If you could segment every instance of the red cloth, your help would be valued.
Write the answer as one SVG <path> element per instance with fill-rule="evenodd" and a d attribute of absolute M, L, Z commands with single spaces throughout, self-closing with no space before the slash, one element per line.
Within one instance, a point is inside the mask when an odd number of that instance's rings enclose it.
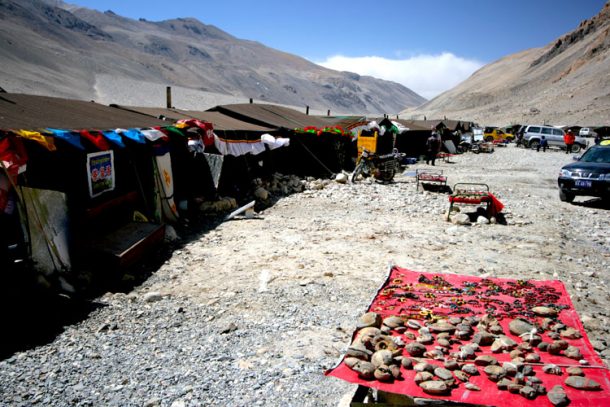
<path fill-rule="evenodd" d="M 449 196 L 449 201 L 454 203 L 477 204 L 486 203 L 491 200 L 491 215 L 493 216 L 499 213 L 503 210 L 504 206 L 492 193 L 488 192 L 476 193 L 478 192 L 470 192 L 464 195 L 458 194 Z"/>
<path fill-rule="evenodd" d="M 93 143 L 99 150 L 104 151 L 112 149 L 109 143 L 100 132 L 96 131 L 80 130 L 79 133 L 82 137 L 87 139 Z"/>
<path fill-rule="evenodd" d="M 561 384 L 571 401 L 570 406 L 610 406 L 610 373 L 593 349 L 563 284 L 559 281 L 523 281 L 497 278 L 483 279 L 476 277 L 447 274 L 421 273 L 394 267 L 367 310 L 379 313 L 383 316 L 400 315 L 406 318 L 415 317 L 421 318 L 422 304 L 435 303 L 427 309 L 434 315 L 453 316 L 484 315 L 489 307 L 496 307 L 500 317 L 504 311 L 500 302 L 514 304 L 515 299 L 534 301 L 530 306 L 547 305 L 545 300 L 562 307 L 559 318 L 563 323 L 577 329 L 583 338 L 567 340 L 570 344 L 578 347 L 589 366 L 579 366 L 579 362 L 560 355 L 553 355 L 538 350 L 544 364 L 551 363 L 563 366 L 564 373 L 560 376 L 547 374 L 542 371 L 542 365 L 534 365 L 533 370 L 549 392 L 556 384 Z M 423 392 L 413 381 L 416 372 L 400 367 L 404 379 L 388 383 L 375 380 L 362 380 L 355 372 L 341 362 L 334 368 L 324 373 L 350 382 L 392 393 L 404 394 L 409 396 L 502 407 L 533 406 L 553 406 L 544 394 L 531 401 L 519 395 L 499 390 L 494 382 L 490 381 L 479 366 L 480 375 L 471 377 L 470 382 L 478 386 L 482 391 L 468 391 L 462 382 L 446 396 L 433 396 Z M 566 378 L 565 365 L 583 367 L 586 377 L 601 384 L 603 391 L 587 391 L 574 389 L 564 384 Z M 508 353 L 492 354 L 489 346 L 482 346 L 476 355 L 490 354 L 500 362 L 511 361 Z M 509 333 L 508 324 L 512 318 L 506 317 L 499 321 L 506 335 L 520 343 L 521 339 Z M 494 291 L 494 287 L 511 290 L 520 297 Z M 419 298 L 413 299 L 399 295 L 406 292 L 414 294 Z M 442 361 L 428 360 L 432 364 L 442 367 Z M 548 342 L 553 342 L 544 332 L 541 337 Z M 466 302 L 454 308 L 458 298 Z M 436 299 L 425 297 L 431 293 L 436 293 Z M 458 309 L 472 311 L 468 313 L 457 313 Z M 458 350 L 457 344 L 452 347 L 452 353 Z M 412 342 L 407 337 L 401 336 L 405 342 Z M 434 284 L 420 281 L 422 277 Z M 426 346 L 430 351 L 436 344 Z M 483 303 L 480 298 L 492 301 Z M 442 285 L 439 281 L 445 281 L 448 285 Z M 536 305 L 536 299 L 544 303 Z"/>

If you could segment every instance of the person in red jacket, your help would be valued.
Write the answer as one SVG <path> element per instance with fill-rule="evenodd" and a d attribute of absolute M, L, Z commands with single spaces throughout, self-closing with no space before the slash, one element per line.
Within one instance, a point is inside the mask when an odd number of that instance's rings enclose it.
<path fill-rule="evenodd" d="M 571 129 L 568 129 L 564 136 L 564 142 L 566 145 L 566 154 L 571 153 L 572 147 L 575 142 L 575 135 L 573 134 Z"/>

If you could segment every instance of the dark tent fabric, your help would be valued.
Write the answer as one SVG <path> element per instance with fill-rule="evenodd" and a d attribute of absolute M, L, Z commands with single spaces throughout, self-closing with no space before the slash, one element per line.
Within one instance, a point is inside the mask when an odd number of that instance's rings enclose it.
<path fill-rule="evenodd" d="M 329 125 L 328 121 L 316 116 L 307 115 L 296 110 L 281 106 L 268 104 L 233 104 L 231 105 L 221 105 L 207 110 L 210 112 L 219 112 L 242 121 L 267 127 L 292 129 L 313 126 L 323 128 Z"/>

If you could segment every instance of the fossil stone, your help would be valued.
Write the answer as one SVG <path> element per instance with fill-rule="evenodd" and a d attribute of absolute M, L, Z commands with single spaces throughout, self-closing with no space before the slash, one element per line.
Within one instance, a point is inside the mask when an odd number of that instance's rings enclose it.
<path fill-rule="evenodd" d="M 423 356 L 426 358 L 436 360 L 443 360 L 444 358 L 444 354 L 441 350 L 437 349 L 435 349 L 425 352 Z"/>
<path fill-rule="evenodd" d="M 517 318 L 512 320 L 509 324 L 509 331 L 514 335 L 519 336 L 525 333 L 531 332 L 536 328 L 529 321 L 519 318 Z"/>
<path fill-rule="evenodd" d="M 392 329 L 394 329 L 400 326 L 404 326 L 404 320 L 401 318 L 397 316 L 390 316 L 383 319 L 382 324 Z"/>
<path fill-rule="evenodd" d="M 547 391 L 545 386 L 541 383 L 539 384 L 534 384 L 530 386 L 535 389 L 538 395 L 543 395 L 547 394 Z"/>
<path fill-rule="evenodd" d="M 484 368 L 484 371 L 487 375 L 489 379 L 495 382 L 497 382 L 506 376 L 506 371 L 501 367 L 497 365 L 489 365 Z"/>
<path fill-rule="evenodd" d="M 413 332 L 405 332 L 404 336 L 409 339 L 411 340 L 415 340 L 416 336 Z"/>
<path fill-rule="evenodd" d="M 362 343 L 356 342 L 355 342 L 347 349 L 346 354 L 348 356 L 368 361 L 372 355 L 372 352 L 365 347 Z"/>
<path fill-rule="evenodd" d="M 397 344 L 394 340 L 392 336 L 380 334 L 374 337 L 371 341 L 371 343 L 376 351 L 383 350 L 388 350 L 392 352 L 396 351 L 399 348 Z"/>
<path fill-rule="evenodd" d="M 419 385 L 419 384 L 423 382 L 432 380 L 434 377 L 433 373 L 423 371 L 423 372 L 417 372 L 414 378 L 414 382 Z"/>
<path fill-rule="evenodd" d="M 536 376 L 529 376 L 527 377 L 526 378 L 526 384 L 532 387 L 535 387 L 532 385 L 537 384 L 541 384 L 543 380 Z"/>
<path fill-rule="evenodd" d="M 366 327 L 359 330 L 357 335 L 357 339 L 368 348 L 371 349 L 374 347 L 371 343 L 375 337 L 376 337 L 382 333 L 378 328 L 374 327 Z"/>
<path fill-rule="evenodd" d="M 368 380 L 373 378 L 374 376 L 375 368 L 373 364 L 369 362 L 365 361 L 360 361 L 360 362 L 355 365 L 354 365 L 352 369 L 357 372 L 358 372 L 360 378 Z"/>
<path fill-rule="evenodd" d="M 497 324 L 496 325 L 492 325 L 487 328 L 488 332 L 495 335 L 500 335 L 504 333 L 504 331 L 501 325 Z"/>
<path fill-rule="evenodd" d="M 444 363 L 444 367 L 447 369 L 452 371 L 457 370 L 460 368 L 459 364 L 454 360 L 446 360 Z"/>
<path fill-rule="evenodd" d="M 430 335 L 424 335 L 416 337 L 416 341 L 422 344 L 432 344 L 434 341 L 434 337 Z"/>
<path fill-rule="evenodd" d="M 402 374 L 398 365 L 391 365 L 389 368 L 394 379 L 399 380 L 403 379 L 402 378 Z"/>
<path fill-rule="evenodd" d="M 437 344 L 442 347 L 446 348 L 450 348 L 451 346 L 451 344 L 449 340 L 444 338 L 440 338 L 439 340 L 437 337 Z"/>
<path fill-rule="evenodd" d="M 532 351 L 533 347 L 532 346 L 529 342 L 523 342 L 517 345 L 517 350 L 519 350 L 523 352 L 528 352 Z"/>
<path fill-rule="evenodd" d="M 474 363 L 479 366 L 496 365 L 497 365 L 497 359 L 492 356 L 488 355 L 480 355 L 475 359 Z"/>
<path fill-rule="evenodd" d="M 530 331 L 520 335 L 520 337 L 523 341 L 528 343 L 532 346 L 537 346 L 542 340 L 541 336 L 534 332 L 534 331 Z"/>
<path fill-rule="evenodd" d="M 530 365 L 523 365 L 521 372 L 524 376 L 531 376 L 535 374 L 535 372 L 532 366 Z"/>
<path fill-rule="evenodd" d="M 407 357 L 403 357 L 401 360 L 401 366 L 406 369 L 410 371 L 413 367 L 413 360 Z"/>
<path fill-rule="evenodd" d="M 443 395 L 449 393 L 450 389 L 445 382 L 441 381 L 431 380 L 433 381 L 425 381 L 419 384 L 419 385 L 425 393 L 433 395 Z"/>
<path fill-rule="evenodd" d="M 542 306 L 537 306 L 539 307 L 534 307 L 530 310 L 536 314 L 536 315 L 544 317 L 553 317 L 558 315 L 558 313 L 556 309 L 548 307 Z"/>
<path fill-rule="evenodd" d="M 369 312 L 362 315 L 356 326 L 358 329 L 368 327 L 375 327 L 379 328 L 381 325 L 382 319 L 381 315 L 378 314 L 373 312 Z"/>
<path fill-rule="evenodd" d="M 544 351 L 544 352 L 548 351 L 548 349 L 550 345 L 550 343 L 542 341 L 537 346 L 540 351 Z"/>
<path fill-rule="evenodd" d="M 556 385 L 548 392 L 547 396 L 552 405 L 556 407 L 564 407 L 570 404 L 570 400 L 565 392 L 564 388 L 560 385 Z"/>
<path fill-rule="evenodd" d="M 523 386 L 522 384 L 514 383 L 511 382 L 507 387 L 507 389 L 510 393 L 514 394 L 518 394 Z"/>
<path fill-rule="evenodd" d="M 470 331 L 456 330 L 456 332 L 454 334 L 455 338 L 461 340 L 469 340 L 472 335 L 472 331 Z"/>
<path fill-rule="evenodd" d="M 477 367 L 473 364 L 466 364 L 462 366 L 461 370 L 471 376 L 474 376 L 479 375 L 479 372 Z"/>
<path fill-rule="evenodd" d="M 519 394 L 526 398 L 531 400 L 536 398 L 538 394 L 537 391 L 533 388 L 529 386 L 524 386 L 520 389 Z"/>
<path fill-rule="evenodd" d="M 477 344 L 483 346 L 491 345 L 494 341 L 495 340 L 495 336 L 490 333 L 486 331 L 480 331 L 476 333 L 475 333 L 473 337 L 472 341 Z"/>
<path fill-rule="evenodd" d="M 541 325 L 541 329 L 544 331 L 551 329 L 551 328 L 556 322 L 554 319 L 550 318 L 544 318 L 542 321 Z"/>
<path fill-rule="evenodd" d="M 567 341 L 563 340 L 555 340 L 554 342 L 550 344 L 548 348 L 548 352 L 551 354 L 557 355 L 561 353 L 561 351 L 565 350 L 569 347 L 569 343 Z"/>
<path fill-rule="evenodd" d="M 345 365 L 346 365 L 351 368 L 361 361 L 362 360 L 357 358 L 351 357 L 346 357 L 344 360 Z"/>
<path fill-rule="evenodd" d="M 581 332 L 571 327 L 569 327 L 559 333 L 562 338 L 571 339 L 578 339 L 582 337 Z"/>
<path fill-rule="evenodd" d="M 514 376 L 517 374 L 518 370 L 518 369 L 517 365 L 511 362 L 505 362 L 502 364 L 502 368 L 507 372 L 505 373 L 509 376 Z"/>
<path fill-rule="evenodd" d="M 448 380 L 453 379 L 453 376 L 452 372 L 447 369 L 440 367 L 436 367 L 438 368 L 434 369 L 434 373 L 439 379 L 444 380 Z"/>
<path fill-rule="evenodd" d="M 392 364 L 393 360 L 393 353 L 388 350 L 379 350 L 374 353 L 371 358 L 371 363 L 377 368 L 383 365 L 388 365 Z"/>
<path fill-rule="evenodd" d="M 574 366 L 566 369 L 566 373 L 570 376 L 584 376 L 584 371 L 579 367 Z"/>
<path fill-rule="evenodd" d="M 568 346 L 568 348 L 564 350 L 564 355 L 569 358 L 573 359 L 578 360 L 582 359 L 582 355 L 580 350 L 578 347 L 574 346 Z"/>
<path fill-rule="evenodd" d="M 414 370 L 417 372 L 422 372 L 427 371 L 425 372 L 433 373 L 436 366 L 428 363 L 426 362 L 419 362 L 414 366 Z"/>
<path fill-rule="evenodd" d="M 472 383 L 468 382 L 464 385 L 465 388 L 471 391 L 480 391 L 480 388 L 476 385 Z"/>
<path fill-rule="evenodd" d="M 534 352 L 532 353 L 530 353 L 525 356 L 525 362 L 530 363 L 536 363 L 540 362 L 541 359 L 539 354 L 538 354 Z"/>
<path fill-rule="evenodd" d="M 548 374 L 558 375 L 562 375 L 562 368 L 554 364 L 548 364 L 543 366 L 543 372 L 544 372 Z"/>
<path fill-rule="evenodd" d="M 418 342 L 411 342 L 405 346 L 405 349 L 411 356 L 418 357 L 422 356 L 427 350 L 425 346 Z"/>
<path fill-rule="evenodd" d="M 584 377 L 578 376 L 570 376 L 565 380 L 565 384 L 571 387 L 576 388 L 582 390 L 601 390 L 601 385 L 595 381 Z"/>
<path fill-rule="evenodd" d="M 511 380 L 504 378 L 503 378 L 498 381 L 497 382 L 497 386 L 499 390 L 507 390 L 509 385 L 513 384 Z"/>
<path fill-rule="evenodd" d="M 457 370 L 453 372 L 456 378 L 461 381 L 464 382 L 468 382 L 469 380 L 469 375 L 464 372 L 460 370 Z"/>
<path fill-rule="evenodd" d="M 443 321 L 435 323 L 429 326 L 430 331 L 434 333 L 439 333 L 446 332 L 451 333 L 455 332 L 456 328 L 455 326 L 447 322 L 441 322 Z"/>
<path fill-rule="evenodd" d="M 387 382 L 393 380 L 394 378 L 391 371 L 389 367 L 385 365 L 380 365 L 382 366 L 378 366 L 374 372 L 374 376 L 376 380 Z"/>
<path fill-rule="evenodd" d="M 509 356 L 510 354 L 511 359 L 515 359 L 516 358 L 521 357 L 525 354 L 519 349 L 515 349 L 511 351 L 510 350 Z"/>
<path fill-rule="evenodd" d="M 447 322 L 455 326 L 461 323 L 462 322 L 462 318 L 458 317 L 450 317 Z"/>
<path fill-rule="evenodd" d="M 412 319 L 407 321 L 406 326 L 409 328 L 418 330 L 421 328 L 421 324 L 416 320 L 412 320 Z"/>

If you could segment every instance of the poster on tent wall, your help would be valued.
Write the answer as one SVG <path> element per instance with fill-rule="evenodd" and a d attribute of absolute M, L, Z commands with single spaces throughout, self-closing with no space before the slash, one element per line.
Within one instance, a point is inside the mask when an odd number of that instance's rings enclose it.
<path fill-rule="evenodd" d="M 87 154 L 87 164 L 89 193 L 92 198 L 101 195 L 102 193 L 114 190 L 115 186 L 114 155 L 112 150 L 92 153 Z"/>

